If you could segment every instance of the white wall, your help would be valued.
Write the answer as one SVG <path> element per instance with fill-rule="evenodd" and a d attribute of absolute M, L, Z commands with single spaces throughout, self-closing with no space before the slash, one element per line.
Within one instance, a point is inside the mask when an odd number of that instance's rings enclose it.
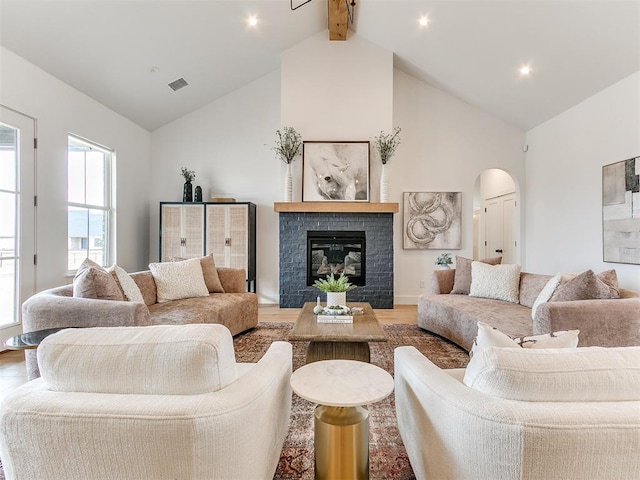
<path fill-rule="evenodd" d="M 476 179 L 485 169 L 498 168 L 510 174 L 518 185 L 524 185 L 524 156 L 522 149 L 525 139 L 524 132 L 486 113 L 400 71 L 394 70 L 394 124 L 402 127 L 402 141 L 397 154 L 388 165 L 390 169 L 390 200 L 399 202 L 402 210 L 402 193 L 413 191 L 447 191 L 462 192 L 463 211 L 462 216 L 462 250 L 449 250 L 451 254 L 473 258 L 473 198 Z M 395 281 L 396 303 L 416 304 L 418 295 L 428 291 L 431 274 L 435 268 L 434 262 L 442 250 L 402 250 L 403 219 L 401 213 L 395 216 Z"/>
<path fill-rule="evenodd" d="M 277 70 L 204 107 L 152 132 L 152 151 L 150 223 L 150 261 L 159 261 L 159 201 L 181 201 L 183 180 L 179 169 L 184 166 L 196 172 L 195 185 L 203 186 L 203 200 L 208 200 L 212 193 L 226 193 L 239 201 L 248 201 L 257 204 L 257 282 L 259 301 L 263 303 L 277 303 L 279 286 L 278 269 L 278 217 L 273 208 L 274 202 L 282 200 L 283 178 L 280 168 L 281 163 L 271 149 L 276 131 L 280 126 L 280 74 Z"/>
<path fill-rule="evenodd" d="M 612 268 L 616 269 L 620 285 L 636 291 L 640 291 L 640 266 L 610 263 L 603 263 L 602 257 L 602 166 L 640 155 L 640 72 L 637 72 L 539 126 L 527 132 L 528 152 L 526 156 L 526 260 L 538 273 L 579 272 L 590 268 L 597 272 Z"/>
<path fill-rule="evenodd" d="M 144 269 L 147 265 L 149 239 L 148 192 L 147 174 L 149 167 L 150 145 L 150 133 L 4 48 L 0 46 L 0 103 L 19 112 L 37 119 L 38 142 L 37 163 L 37 193 L 39 200 L 37 211 L 37 246 L 38 260 L 36 289 L 40 290 L 70 282 L 66 276 L 67 228 L 66 193 L 67 175 L 67 142 L 69 132 L 116 150 L 117 159 L 117 188 L 116 223 L 118 249 L 116 262 L 129 271 Z"/>
<path fill-rule="evenodd" d="M 389 132 L 393 126 L 393 54 L 351 32 L 347 41 L 328 41 L 328 33 L 324 31 L 285 51 L 281 57 L 281 125 L 294 127 L 302 135 L 303 140 L 354 141 L 370 141 L 382 130 Z M 379 186 L 380 166 L 376 151 L 372 148 L 370 174 L 370 201 L 379 201 Z M 292 166 L 294 178 L 294 201 L 301 201 L 301 180 L 302 162 L 296 160 Z"/>

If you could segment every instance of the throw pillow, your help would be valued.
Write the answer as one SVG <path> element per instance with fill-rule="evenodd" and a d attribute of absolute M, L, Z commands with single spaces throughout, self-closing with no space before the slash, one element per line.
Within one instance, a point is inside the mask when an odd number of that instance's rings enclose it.
<path fill-rule="evenodd" d="M 82 263 L 77 271 L 73 281 L 73 297 L 84 298 L 124 301 L 124 298 L 116 282 L 110 273 L 93 261 L 87 258 Z"/>
<path fill-rule="evenodd" d="M 149 267 L 156 283 L 158 302 L 159 303 L 186 298 L 209 296 L 209 291 L 205 283 L 199 258 L 194 258 L 178 262 L 173 262 L 151 263 Z"/>
<path fill-rule="evenodd" d="M 205 282 L 209 292 L 214 293 L 225 293 L 225 291 L 220 280 L 217 269 L 215 265 L 213 255 L 211 254 L 200 258 L 201 266 Z"/>
<path fill-rule="evenodd" d="M 619 298 L 619 292 L 615 270 L 609 270 L 597 275 L 591 270 L 588 270 L 560 284 L 550 299 L 550 301 L 569 301 L 595 299 L 610 299 Z"/>
<path fill-rule="evenodd" d="M 210 293 L 225 293 L 213 258 L 213 253 L 199 258 L 201 265 L 205 282 Z M 171 257 L 169 261 L 174 262 L 188 260 L 185 257 Z"/>
<path fill-rule="evenodd" d="M 548 302 L 558 287 L 561 281 L 562 275 L 558 274 L 549 280 L 540 292 L 533 305 L 531 315 L 533 320 L 535 319 L 535 315 L 538 308 L 542 303 Z"/>
<path fill-rule="evenodd" d="M 475 260 L 472 264 L 471 288 L 468 296 L 487 298 L 506 301 L 514 303 L 519 303 L 520 266 L 507 264 L 503 265 L 489 265 Z"/>
<path fill-rule="evenodd" d="M 115 264 L 109 269 L 110 274 L 115 275 L 115 278 L 121 289 L 126 300 L 132 302 L 145 303 L 141 290 L 135 282 L 123 268 Z"/>
<path fill-rule="evenodd" d="M 559 331 L 545 334 L 512 338 L 499 330 L 483 322 L 478 322 L 478 333 L 474 341 L 470 354 L 470 358 L 479 350 L 487 347 L 528 348 L 576 348 L 578 344 L 578 340 L 579 330 Z"/>
<path fill-rule="evenodd" d="M 451 294 L 461 294 L 468 295 L 470 291 L 470 287 L 472 278 L 471 265 L 473 260 L 465 258 L 460 256 L 456 256 L 456 260 L 453 289 L 452 289 Z M 487 258 L 478 261 L 491 265 L 496 265 L 501 263 L 502 257 L 497 257 L 493 258 Z"/>

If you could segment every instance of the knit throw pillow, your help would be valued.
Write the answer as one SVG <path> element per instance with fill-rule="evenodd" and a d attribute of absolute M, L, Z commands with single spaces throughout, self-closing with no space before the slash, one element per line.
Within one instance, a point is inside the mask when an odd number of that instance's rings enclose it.
<path fill-rule="evenodd" d="M 490 265 L 480 262 L 474 261 L 472 264 L 472 276 L 469 296 L 501 300 L 514 303 L 519 303 L 520 265 Z"/>
<path fill-rule="evenodd" d="M 148 265 L 156 283 L 157 291 L 158 303 L 187 298 L 200 297 L 204 297 L 209 296 L 209 291 L 205 283 L 200 261 L 198 258 L 194 258 L 178 262 L 171 262 L 153 263 Z"/>
<path fill-rule="evenodd" d="M 460 256 L 456 256 L 456 261 L 454 279 L 454 283 L 451 294 L 460 294 L 469 295 L 472 277 L 471 267 L 473 260 Z M 493 258 L 487 258 L 478 261 L 491 265 L 496 265 L 501 263 L 502 257 L 497 257 Z"/>

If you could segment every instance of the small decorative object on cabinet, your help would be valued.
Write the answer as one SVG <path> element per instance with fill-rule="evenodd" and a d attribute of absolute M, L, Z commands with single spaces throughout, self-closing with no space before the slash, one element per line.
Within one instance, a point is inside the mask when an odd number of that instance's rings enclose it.
<path fill-rule="evenodd" d="M 203 201 L 202 194 L 202 190 L 201 186 L 196 186 L 195 190 L 195 194 L 194 201 L 197 202 L 201 202 Z"/>
<path fill-rule="evenodd" d="M 160 202 L 160 261 L 169 261 L 173 257 L 193 258 L 213 254 L 216 267 L 244 268 L 247 273 L 247 291 L 256 293 L 256 204 L 246 202 L 220 203 L 206 202 L 197 204 L 180 202 Z"/>
<path fill-rule="evenodd" d="M 185 182 L 183 186 L 183 202 L 192 202 L 193 198 L 192 182 L 195 178 L 196 175 L 194 170 L 189 170 L 185 167 L 181 167 L 181 174 L 184 178 Z"/>
<path fill-rule="evenodd" d="M 387 134 L 381 131 L 379 135 L 374 138 L 374 144 L 379 154 L 382 163 L 380 181 L 380 202 L 388 202 L 388 182 L 386 168 L 386 163 L 390 160 L 401 141 L 399 135 L 401 131 L 401 127 L 395 127 L 392 134 Z"/>

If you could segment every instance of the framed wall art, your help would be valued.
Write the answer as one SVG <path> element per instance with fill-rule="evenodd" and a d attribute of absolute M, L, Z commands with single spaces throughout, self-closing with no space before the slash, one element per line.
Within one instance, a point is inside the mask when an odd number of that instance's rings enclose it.
<path fill-rule="evenodd" d="M 604 166 L 602 172 L 602 188 L 603 200 L 602 204 L 603 232 L 603 261 L 617 263 L 640 264 L 640 156 Z"/>
<path fill-rule="evenodd" d="M 403 197 L 404 228 L 403 235 L 403 249 L 461 249 L 461 222 L 462 210 L 461 203 L 462 192 L 404 192 Z"/>
<path fill-rule="evenodd" d="M 303 201 L 344 201 L 369 202 L 369 141 L 346 141 L 342 142 L 320 141 L 304 141 L 303 146 L 303 182 L 302 195 Z"/>

